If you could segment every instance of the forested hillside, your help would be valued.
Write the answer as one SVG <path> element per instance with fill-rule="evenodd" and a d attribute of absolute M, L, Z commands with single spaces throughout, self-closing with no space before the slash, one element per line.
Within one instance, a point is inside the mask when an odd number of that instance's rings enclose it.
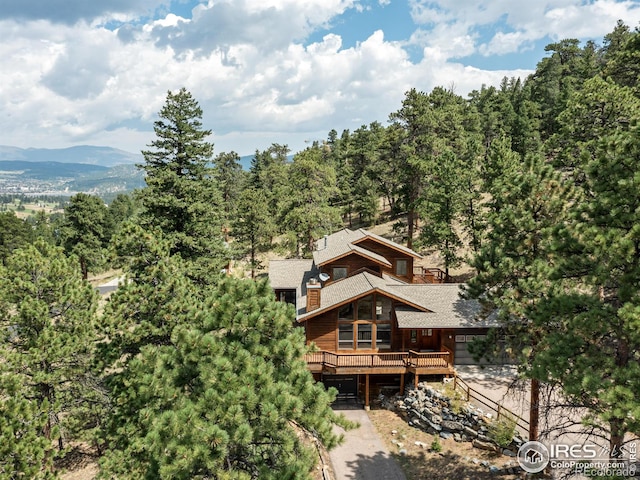
<path fill-rule="evenodd" d="M 52 478 L 71 447 L 89 444 L 100 458 L 100 478 L 308 478 L 314 459 L 295 431 L 308 430 L 329 447 L 339 441 L 330 428 L 345 421 L 329 408 L 334 395 L 312 379 L 304 361 L 304 336 L 292 325 L 294 310 L 275 300 L 266 280 L 258 278 L 265 252 L 291 257 L 311 255 L 315 240 L 342 227 L 394 222 L 394 235 L 419 252 L 437 253 L 446 272 L 465 263 L 473 274 L 466 291 L 500 316 L 501 328 L 475 348 L 478 355 L 490 356 L 500 337 L 535 385 L 555 386 L 563 402 L 582 413 L 575 428 L 589 425 L 610 442 L 612 456 L 619 455 L 629 437 L 640 433 L 640 32 L 620 23 L 598 45 L 569 39 L 548 45 L 546 55 L 529 78 L 505 78 L 498 87 L 480 85 L 466 99 L 449 88 L 409 89 L 386 125 L 374 122 L 353 131 L 331 132 L 288 160 L 288 146 L 276 144 L 255 153 L 249 172 L 243 171 L 236 152 L 214 154 L 198 103 L 186 89 L 170 93 L 154 127 L 156 138 L 143 154 L 147 186 L 131 195 L 120 195 L 107 206 L 99 197 L 79 194 L 71 198 L 61 219 L 38 215 L 22 221 L 12 212 L 0 213 L 0 478 Z M 110 267 L 122 268 L 127 279 L 105 305 L 100 306 L 87 276 Z"/>

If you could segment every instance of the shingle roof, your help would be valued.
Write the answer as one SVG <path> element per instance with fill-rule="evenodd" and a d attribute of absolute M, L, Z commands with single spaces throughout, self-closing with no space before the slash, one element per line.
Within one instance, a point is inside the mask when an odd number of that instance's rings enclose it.
<path fill-rule="evenodd" d="M 358 232 L 362 233 L 362 237 L 355 239 L 356 244 L 366 238 L 374 239 L 390 247 L 403 252 L 407 254 L 416 258 L 422 258 L 422 256 L 416 252 L 409 248 L 378 235 L 363 229 L 359 229 Z"/>
<path fill-rule="evenodd" d="M 428 310 L 428 307 L 416 302 L 410 297 L 406 295 L 406 291 L 393 288 L 402 285 L 408 285 L 398 280 L 386 275 L 380 277 L 366 271 L 334 282 L 322 288 L 321 293 L 321 300 L 320 307 L 310 312 L 304 311 L 297 319 L 301 321 L 326 311 L 352 299 L 358 298 L 370 292 L 377 291 L 399 299 L 400 301 L 405 302 L 417 308 Z"/>
<path fill-rule="evenodd" d="M 307 283 L 303 281 L 306 273 L 312 271 L 313 267 L 313 260 L 309 259 L 288 259 L 284 260 L 271 260 L 268 266 L 270 283 L 273 289 L 300 289 L 302 284 Z"/>
<path fill-rule="evenodd" d="M 391 266 L 391 264 L 386 258 L 367 249 L 358 246 L 358 243 L 366 239 L 371 239 L 416 258 L 422 258 L 419 254 L 408 248 L 378 235 L 363 229 L 359 229 L 355 231 L 346 228 L 316 241 L 316 249 L 313 253 L 313 257 L 316 265 L 320 266 L 342 256 L 352 252 L 367 256 L 384 265 Z"/>
<path fill-rule="evenodd" d="M 395 308 L 396 316 L 399 328 L 421 329 L 426 328 L 483 328 L 497 325 L 497 320 L 495 316 L 481 317 L 482 308 L 478 300 L 465 299 L 460 296 L 461 290 L 461 284 L 421 284 L 395 287 L 396 290 L 405 290 L 405 295 L 420 304 L 428 305 L 430 313 L 421 312 L 409 307 L 399 306 Z"/>

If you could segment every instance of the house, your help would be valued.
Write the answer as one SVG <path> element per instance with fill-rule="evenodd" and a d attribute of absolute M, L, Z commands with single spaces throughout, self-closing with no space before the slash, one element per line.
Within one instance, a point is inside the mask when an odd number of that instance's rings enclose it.
<path fill-rule="evenodd" d="M 476 301 L 461 298 L 461 284 L 442 283 L 448 279 L 438 269 L 424 269 L 415 263 L 423 257 L 411 249 L 363 229 L 356 230 L 344 229 L 318 241 L 312 259 L 277 260 L 270 262 L 269 277 L 277 299 L 295 305 L 297 323 L 304 328 L 307 342 L 317 346 L 318 351 L 307 356 L 307 363 L 315 378 L 330 386 L 336 386 L 342 395 L 363 395 L 367 406 L 372 392 L 386 386 L 404 389 L 405 380 L 411 379 L 417 384 L 421 375 L 453 375 L 455 365 L 475 363 L 466 346 L 475 338 L 485 336 L 489 327 L 496 326 L 494 318 L 480 318 L 480 304 Z"/>

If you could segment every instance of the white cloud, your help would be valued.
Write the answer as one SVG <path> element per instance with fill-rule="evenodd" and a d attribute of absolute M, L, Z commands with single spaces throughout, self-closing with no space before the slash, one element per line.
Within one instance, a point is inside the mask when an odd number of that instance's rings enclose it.
<path fill-rule="evenodd" d="M 245 155 L 274 143 L 287 143 L 295 150 L 305 147 L 304 140 L 324 138 L 330 129 L 353 129 L 376 120 L 385 123 L 389 114 L 399 108 L 405 91 L 412 87 L 428 92 L 436 85 L 452 86 L 462 95 L 485 84 L 498 84 L 502 76 L 525 76 L 530 71 L 482 71 L 454 61 L 474 53 L 492 55 L 518 51 L 545 35 L 568 37 L 579 35 L 603 37 L 621 17 L 634 27 L 640 20 L 636 3 L 599 0 L 583 5 L 577 0 L 534 2 L 450 0 L 412 2 L 414 18 L 421 24 L 405 42 L 387 40 L 382 29 L 347 47 L 341 36 L 333 32 L 310 44 L 309 33 L 330 26 L 344 11 L 368 6 L 354 0 L 251 0 L 217 1 L 195 5 L 190 19 L 168 11 L 155 20 L 125 24 L 113 31 L 91 22 L 14 21 L 0 9 L 0 29 L 5 35 L 0 47 L 0 144 L 28 147 L 60 147 L 83 143 L 112 146 L 138 152 L 153 139 L 152 124 L 168 92 L 185 86 L 203 106 L 205 127 L 213 129 L 217 152 L 230 149 Z M 120 10 L 117 19 L 162 6 L 163 2 L 147 0 L 132 2 L 135 13 L 124 12 L 125 0 L 113 0 L 98 13 Z M 479 28 L 500 21 L 507 27 L 486 40 L 480 38 Z M 412 63 L 406 50 L 407 44 L 421 46 L 423 59 Z"/>

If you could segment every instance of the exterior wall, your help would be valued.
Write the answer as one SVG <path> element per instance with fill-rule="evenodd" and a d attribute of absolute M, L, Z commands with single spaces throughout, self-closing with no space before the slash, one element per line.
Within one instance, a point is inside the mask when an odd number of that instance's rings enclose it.
<path fill-rule="evenodd" d="M 307 343 L 315 342 L 320 350 L 333 351 L 337 351 L 337 315 L 335 311 L 331 311 L 313 318 L 305 322 L 305 327 Z"/>
<path fill-rule="evenodd" d="M 330 277 L 326 284 L 329 284 L 336 280 L 333 277 L 333 267 L 347 267 L 347 276 L 351 275 L 354 272 L 363 268 L 367 268 L 375 272 L 382 272 L 382 266 L 368 259 L 357 254 L 350 254 L 342 258 L 321 267 L 321 272 L 328 274 Z"/>
<path fill-rule="evenodd" d="M 381 244 L 373 240 L 367 239 L 355 244 L 359 246 L 376 253 L 382 256 L 392 263 L 392 268 L 383 267 L 382 272 L 397 277 L 410 283 L 413 281 L 413 269 L 414 257 L 394 249 Z M 407 275 L 397 275 L 395 269 L 395 259 L 400 259 L 407 260 Z"/>

